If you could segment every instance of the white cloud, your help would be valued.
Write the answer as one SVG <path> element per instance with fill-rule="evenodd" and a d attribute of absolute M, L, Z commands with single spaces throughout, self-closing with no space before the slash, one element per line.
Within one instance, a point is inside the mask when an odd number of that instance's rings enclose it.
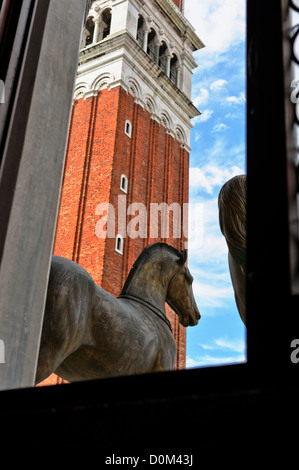
<path fill-rule="evenodd" d="M 242 91 L 238 97 L 236 96 L 231 96 L 226 98 L 226 101 L 231 104 L 244 104 L 246 102 L 246 98 L 244 93 Z"/>
<path fill-rule="evenodd" d="M 203 111 L 202 114 L 193 119 L 193 125 L 196 122 L 201 121 L 199 122 L 204 122 L 210 119 L 214 111 L 212 110 L 207 109 Z"/>
<path fill-rule="evenodd" d="M 242 114 L 239 112 L 230 112 L 225 115 L 226 120 L 227 119 L 240 119 L 242 118 Z"/>
<path fill-rule="evenodd" d="M 221 314 L 222 309 L 218 308 L 227 305 L 235 305 L 234 294 L 228 267 L 228 248 L 225 239 L 220 230 L 219 221 L 218 200 L 218 196 L 202 203 L 203 209 L 203 222 L 201 243 L 192 245 L 189 258 L 189 266 L 194 279 L 193 287 L 194 295 L 200 309 L 207 308 L 205 315 L 216 315 Z M 192 235 L 190 229 L 188 235 Z"/>
<path fill-rule="evenodd" d="M 208 365 L 227 364 L 245 362 L 246 360 L 246 343 L 243 339 L 217 338 L 206 344 L 200 344 L 199 347 L 205 351 L 212 351 L 209 353 L 204 353 L 203 355 L 199 355 L 195 357 L 187 357 L 187 368 L 197 367 L 199 366 Z M 228 356 L 227 354 L 228 350 L 230 352 Z"/>
<path fill-rule="evenodd" d="M 219 307 L 223 305 L 224 301 L 233 298 L 233 292 L 232 285 L 230 284 L 224 287 L 218 286 L 217 283 L 217 276 L 215 275 L 213 280 L 213 284 L 208 284 L 196 281 L 193 284 L 193 291 L 196 298 L 197 302 L 201 309 L 204 307 Z"/>
<path fill-rule="evenodd" d="M 196 107 L 206 105 L 209 97 L 209 90 L 205 89 L 206 88 L 201 88 L 199 92 L 200 93 L 196 95 L 193 100 L 193 103 Z"/>
<path fill-rule="evenodd" d="M 215 81 L 210 85 L 210 89 L 214 91 L 215 90 L 219 90 L 223 88 L 227 83 L 227 81 L 223 79 L 219 79 Z"/>
<path fill-rule="evenodd" d="M 201 347 L 205 350 L 230 350 L 237 353 L 244 353 L 245 345 L 243 340 L 234 340 L 226 338 L 221 338 L 217 339 L 213 339 L 215 340 L 210 344 L 202 344 Z"/>
<path fill-rule="evenodd" d="M 246 358 L 244 354 L 234 357 L 230 356 L 220 357 L 208 355 L 205 355 L 199 358 L 195 359 L 188 357 L 186 359 L 186 368 L 193 368 L 203 366 L 210 366 L 217 365 L 230 364 L 241 363 L 246 361 Z"/>
<path fill-rule="evenodd" d="M 235 352 L 243 353 L 244 351 L 244 341 L 238 340 L 220 339 L 216 339 L 215 342 L 217 346 L 224 350 L 231 350 Z"/>
<path fill-rule="evenodd" d="M 239 167 L 235 165 L 229 168 L 222 168 L 218 166 L 207 164 L 202 169 L 198 167 L 192 168 L 190 170 L 190 177 L 189 181 L 190 189 L 196 189 L 199 191 L 205 190 L 208 194 L 212 194 L 215 187 L 223 185 L 226 181 L 235 176 L 239 174 L 243 174 L 243 170 Z"/>
<path fill-rule="evenodd" d="M 244 41 L 245 37 L 246 13 L 246 4 L 245 0 L 214 0 L 210 2 L 206 0 L 185 0 L 185 15 L 195 28 L 198 35 L 205 45 L 208 51 L 222 53 L 228 51 L 236 43 Z"/>
<path fill-rule="evenodd" d="M 218 123 L 220 124 L 216 124 L 213 128 L 214 131 L 216 132 L 220 132 L 226 129 L 229 129 L 229 125 L 228 127 L 225 123 Z"/>

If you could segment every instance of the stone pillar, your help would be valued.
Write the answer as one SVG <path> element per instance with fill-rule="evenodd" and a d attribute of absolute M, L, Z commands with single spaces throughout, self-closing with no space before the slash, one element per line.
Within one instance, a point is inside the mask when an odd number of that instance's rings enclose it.
<path fill-rule="evenodd" d="M 143 49 L 146 53 L 147 51 L 148 43 L 148 39 L 149 29 L 145 28 L 147 29 L 144 29 L 143 45 Z"/>
<path fill-rule="evenodd" d="M 98 42 L 99 38 L 100 24 L 100 18 L 98 18 L 94 20 L 95 26 L 94 28 L 93 39 L 92 43 L 94 44 Z"/>
<path fill-rule="evenodd" d="M 177 71 L 176 86 L 179 88 L 181 88 L 181 81 L 182 73 L 182 69 L 181 67 L 177 67 Z"/>
<path fill-rule="evenodd" d="M 169 78 L 170 76 L 170 68 L 171 58 L 170 54 L 167 54 L 166 57 L 166 74 Z"/>
<path fill-rule="evenodd" d="M 158 43 L 159 44 L 155 44 L 155 59 L 154 59 L 157 65 L 159 64 L 159 56 L 160 44 Z"/>

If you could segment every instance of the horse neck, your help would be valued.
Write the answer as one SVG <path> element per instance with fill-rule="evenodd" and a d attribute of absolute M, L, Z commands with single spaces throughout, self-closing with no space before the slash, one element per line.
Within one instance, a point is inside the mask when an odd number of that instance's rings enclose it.
<path fill-rule="evenodd" d="M 165 303 L 167 295 L 169 273 L 164 269 L 162 264 L 153 264 L 150 262 L 146 262 L 135 271 L 122 293 L 138 297 L 165 312 Z"/>

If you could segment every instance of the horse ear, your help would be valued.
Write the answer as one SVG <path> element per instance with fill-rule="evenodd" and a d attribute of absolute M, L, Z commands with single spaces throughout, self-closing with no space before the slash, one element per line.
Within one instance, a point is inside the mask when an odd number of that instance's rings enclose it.
<path fill-rule="evenodd" d="M 180 252 L 180 257 L 179 262 L 182 266 L 183 265 L 186 263 L 187 257 L 187 251 L 185 248 L 184 250 Z"/>

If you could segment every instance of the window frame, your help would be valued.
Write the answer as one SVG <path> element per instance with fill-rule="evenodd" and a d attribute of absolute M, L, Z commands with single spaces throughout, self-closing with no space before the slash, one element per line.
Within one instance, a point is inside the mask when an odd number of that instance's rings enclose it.
<path fill-rule="evenodd" d="M 279 423 L 284 433 L 287 428 L 289 447 L 297 436 L 295 419 L 281 422 L 281 418 L 292 416 L 298 399 L 298 369 L 290 360 L 290 340 L 298 331 L 298 297 L 291 294 L 289 284 L 287 194 L 285 159 L 284 91 L 280 0 L 273 0 L 270 7 L 259 0 L 247 0 L 247 164 L 248 186 L 248 251 L 247 260 L 248 320 L 247 339 L 248 355 L 246 364 L 227 365 L 98 380 L 48 387 L 2 392 L 6 400 L 0 400 L 1 421 L 9 440 L 13 432 L 14 440 L 21 439 L 23 444 L 33 444 L 40 449 L 48 449 L 49 439 L 53 436 L 69 450 L 88 449 L 98 455 L 98 447 L 89 445 L 91 441 L 101 442 L 106 454 L 116 449 L 127 456 L 132 448 L 147 455 L 166 448 L 170 451 L 177 449 L 177 440 L 173 433 L 181 430 L 179 440 L 182 451 L 202 458 L 206 455 L 212 458 L 211 450 L 223 456 L 222 451 L 241 449 L 245 454 L 262 449 L 273 453 L 274 445 L 280 444 L 275 425 Z M 194 424 L 201 429 L 200 437 L 195 430 Z M 266 432 L 272 447 L 267 447 Z M 40 433 L 40 428 L 46 421 L 47 425 Z M 78 426 L 78 422 L 84 422 L 84 426 Z"/>
<path fill-rule="evenodd" d="M 122 174 L 120 180 L 120 188 L 126 195 L 128 191 L 128 179 L 126 175 L 124 174 Z M 125 183 L 123 186 L 123 182 Z"/>
<path fill-rule="evenodd" d="M 121 255 L 123 255 L 124 241 L 124 239 L 121 234 L 117 234 L 116 236 L 115 243 L 115 251 Z M 118 244 L 120 241 L 120 247 L 119 249 Z"/>
<path fill-rule="evenodd" d="M 132 138 L 132 125 L 130 121 L 128 120 L 126 120 L 125 123 L 125 127 L 124 131 L 125 135 L 126 135 L 130 138 Z M 128 127 L 128 131 L 127 129 Z"/>

